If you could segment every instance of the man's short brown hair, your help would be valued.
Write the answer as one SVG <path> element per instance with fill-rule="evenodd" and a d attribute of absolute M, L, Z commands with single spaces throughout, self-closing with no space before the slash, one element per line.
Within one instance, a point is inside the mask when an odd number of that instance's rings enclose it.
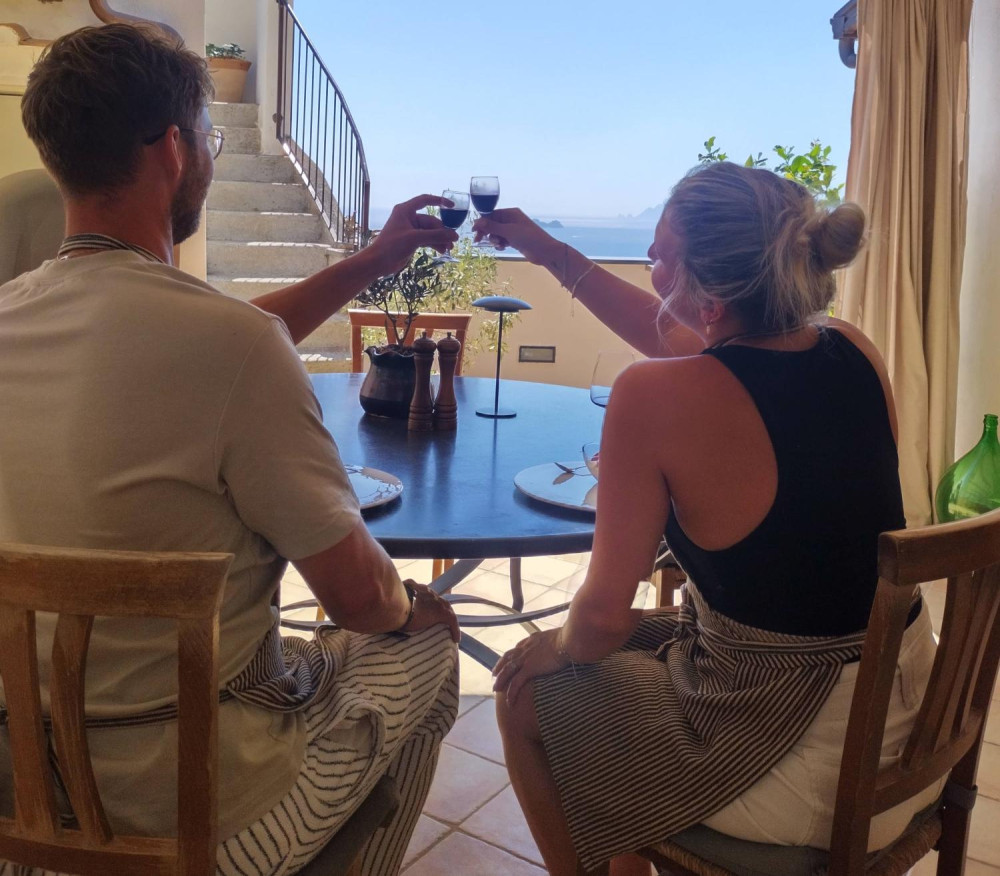
<path fill-rule="evenodd" d="M 21 105 L 23 125 L 39 151 L 45 165 L 68 194 L 81 195 L 116 189 L 134 179 L 143 141 L 164 132 L 171 125 L 195 128 L 201 111 L 215 94 L 204 60 L 184 46 L 183 42 L 155 28 L 111 23 L 100 27 L 85 27 L 60 37 L 47 49 L 30 74 Z"/>

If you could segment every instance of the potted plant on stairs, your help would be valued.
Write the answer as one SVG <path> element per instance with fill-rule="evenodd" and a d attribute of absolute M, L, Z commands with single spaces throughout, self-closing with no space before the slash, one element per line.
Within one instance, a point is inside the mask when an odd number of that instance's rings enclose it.
<path fill-rule="evenodd" d="M 415 384 L 414 350 L 404 343 L 413 320 L 418 314 L 418 308 L 423 299 L 438 292 L 441 282 L 439 265 L 427 252 L 418 251 L 407 265 L 397 273 L 377 279 L 363 292 L 356 297 L 357 303 L 380 310 L 386 317 L 387 343 L 380 346 L 369 346 L 364 351 L 370 361 L 370 367 L 360 391 L 361 406 L 369 414 L 405 419 L 408 415 Z"/>
<path fill-rule="evenodd" d="M 235 43 L 217 45 L 211 43 L 206 45 L 206 61 L 215 86 L 215 100 L 221 102 L 242 102 L 247 74 L 251 65 L 250 61 L 245 60 L 245 50 Z"/>

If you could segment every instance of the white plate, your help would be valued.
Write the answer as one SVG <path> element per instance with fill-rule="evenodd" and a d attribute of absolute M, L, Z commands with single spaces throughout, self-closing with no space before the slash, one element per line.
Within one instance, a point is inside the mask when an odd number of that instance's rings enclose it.
<path fill-rule="evenodd" d="M 355 465 L 345 465 L 351 485 L 359 501 L 362 510 L 379 506 L 392 501 L 399 497 L 403 490 L 403 483 L 393 475 L 377 469 Z"/>
<path fill-rule="evenodd" d="M 567 508 L 592 512 L 596 512 L 597 490 L 597 482 L 582 463 L 575 461 L 562 464 L 574 471 L 566 472 L 553 462 L 525 469 L 515 475 L 514 482 L 519 490 L 529 496 L 540 501 Z"/>

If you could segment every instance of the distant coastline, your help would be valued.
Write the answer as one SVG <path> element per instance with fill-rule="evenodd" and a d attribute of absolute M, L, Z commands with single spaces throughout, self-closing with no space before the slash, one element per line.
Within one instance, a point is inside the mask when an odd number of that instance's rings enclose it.
<path fill-rule="evenodd" d="M 624 216 L 603 218 L 587 217 L 532 217 L 536 222 L 555 238 L 566 243 L 591 258 L 604 258 L 647 259 L 647 254 L 662 207 L 650 207 L 638 216 Z M 372 208 L 371 223 L 373 228 L 381 227 L 388 215 L 388 210 Z M 470 232 L 467 224 L 459 231 L 464 235 Z"/>

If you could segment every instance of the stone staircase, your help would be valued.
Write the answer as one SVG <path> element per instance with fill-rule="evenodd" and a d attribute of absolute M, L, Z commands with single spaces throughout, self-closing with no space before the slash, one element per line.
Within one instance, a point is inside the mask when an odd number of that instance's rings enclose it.
<path fill-rule="evenodd" d="M 214 179 L 207 198 L 207 281 L 221 291 L 247 301 L 302 279 L 345 257 L 348 251 L 338 247 L 287 156 L 262 154 L 257 104 L 213 103 L 210 112 L 214 124 L 225 132 L 225 146 L 215 163 Z M 299 345 L 299 352 L 308 360 L 349 360 L 349 327 L 345 313 L 335 315 Z"/>

